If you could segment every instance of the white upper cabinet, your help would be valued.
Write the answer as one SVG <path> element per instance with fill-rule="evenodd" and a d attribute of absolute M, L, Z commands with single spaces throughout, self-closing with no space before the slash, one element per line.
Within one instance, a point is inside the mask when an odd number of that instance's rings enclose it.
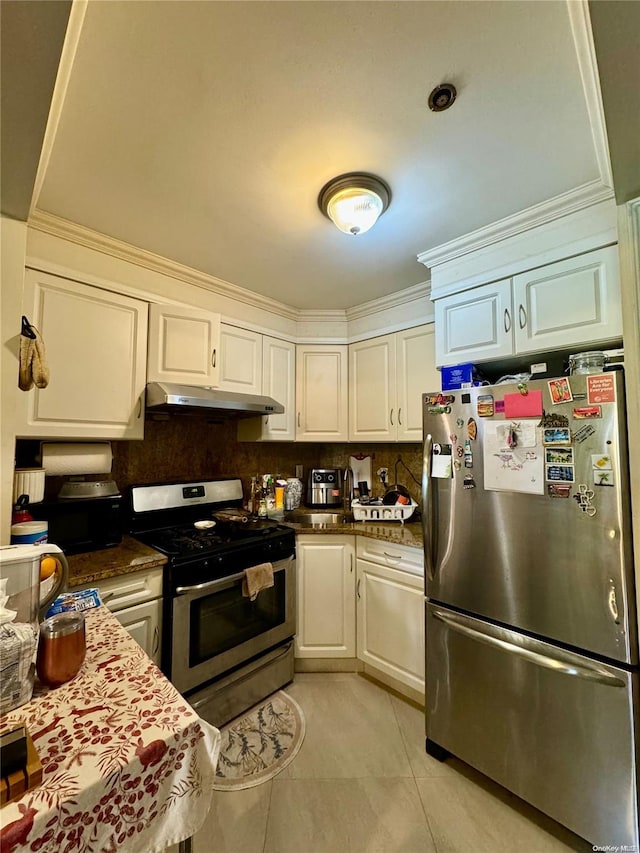
<path fill-rule="evenodd" d="M 348 349 L 346 345 L 331 346 L 327 345 L 304 345 L 296 347 L 296 441 L 349 441 L 348 423 Z"/>
<path fill-rule="evenodd" d="M 589 347 L 622 339 L 618 251 L 616 246 L 610 246 L 516 275 L 512 278 L 485 285 L 438 299 L 435 303 L 436 325 L 436 359 L 438 366 L 468 361 L 481 361 L 515 355 L 578 347 Z"/>
<path fill-rule="evenodd" d="M 349 440 L 354 441 L 386 441 L 395 440 L 397 432 L 396 421 L 397 416 L 396 395 L 396 357 L 395 336 L 389 335 L 349 345 L 349 395 L 350 399 L 349 418 Z"/>
<path fill-rule="evenodd" d="M 222 323 L 220 329 L 220 369 L 217 387 L 224 390 L 242 393 L 260 395 L 262 391 L 263 378 L 262 371 L 263 358 L 262 335 L 253 331 Z"/>
<path fill-rule="evenodd" d="M 440 389 L 440 377 L 435 368 L 434 326 L 430 324 L 350 345 L 350 372 L 349 377 L 350 399 L 350 441 L 420 441 L 422 436 L 422 419 L 421 398 L 422 392 Z"/>
<path fill-rule="evenodd" d="M 220 315 L 193 307 L 151 304 L 149 315 L 149 336 L 147 381 L 164 381 L 189 385 L 210 386 L 218 385 L 220 366 Z"/>
<path fill-rule="evenodd" d="M 246 418 L 238 421 L 238 439 L 252 441 L 293 441 L 296 437 L 296 413 L 295 390 L 296 350 L 295 344 L 267 336 L 262 336 L 262 394 L 272 398 L 284 406 L 285 412 L 281 414 L 273 414 L 257 418 Z"/>
<path fill-rule="evenodd" d="M 296 413 L 295 390 L 296 349 L 293 343 L 265 336 L 263 340 L 263 394 L 272 398 L 283 405 L 285 409 L 285 413 L 265 416 L 263 430 L 265 439 L 276 440 L 293 441 L 296 436 Z"/>
<path fill-rule="evenodd" d="M 17 435 L 24 436 L 71 438 L 103 438 L 126 439 L 143 438 L 148 304 L 124 295 L 28 268 L 25 275 L 24 312 L 43 337 L 50 374 L 49 387 L 19 393 Z"/>
<path fill-rule="evenodd" d="M 618 251 L 615 245 L 594 252 L 555 263 L 542 268 L 514 276 L 513 281 L 515 348 L 518 354 L 571 346 L 580 346 L 619 338 L 622 334 Z"/>
<path fill-rule="evenodd" d="M 512 355 L 512 332 L 513 324 L 511 294 L 511 280 L 507 279 L 439 299 L 435 303 L 436 348 L 436 364 L 441 365 L 456 364 L 474 360 L 484 360 Z"/>

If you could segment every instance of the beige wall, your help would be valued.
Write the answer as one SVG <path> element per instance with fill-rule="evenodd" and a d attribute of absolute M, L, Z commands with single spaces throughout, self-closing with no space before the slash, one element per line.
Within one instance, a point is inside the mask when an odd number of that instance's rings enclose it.
<path fill-rule="evenodd" d="M 2 344 L 0 358 L 0 545 L 9 543 L 15 440 L 15 403 L 17 395 L 23 393 L 18 388 L 18 358 L 27 229 L 24 222 L 2 217 L 0 221 L 0 323 Z"/>

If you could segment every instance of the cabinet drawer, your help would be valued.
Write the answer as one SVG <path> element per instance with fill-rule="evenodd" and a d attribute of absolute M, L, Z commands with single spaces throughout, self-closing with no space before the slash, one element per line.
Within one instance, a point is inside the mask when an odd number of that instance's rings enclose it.
<path fill-rule="evenodd" d="M 98 584 L 101 600 L 113 613 L 125 608 L 161 597 L 162 593 L 162 582 L 163 572 L 162 567 L 154 570 L 106 579 Z"/>
<path fill-rule="evenodd" d="M 424 557 L 421 549 L 396 544 L 383 540 L 370 539 L 366 537 L 357 537 L 357 557 L 381 565 L 407 572 L 411 574 L 422 576 L 424 568 Z"/>

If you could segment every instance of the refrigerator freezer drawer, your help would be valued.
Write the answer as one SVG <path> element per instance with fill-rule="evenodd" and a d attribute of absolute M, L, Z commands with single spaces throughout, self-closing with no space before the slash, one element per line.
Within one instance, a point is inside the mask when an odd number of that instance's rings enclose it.
<path fill-rule="evenodd" d="M 638 675 L 550 645 L 432 604 L 427 604 L 426 629 L 427 665 L 426 701 L 427 737 L 595 845 L 635 845 L 638 850 L 638 797 L 634 708 L 638 695 Z"/>

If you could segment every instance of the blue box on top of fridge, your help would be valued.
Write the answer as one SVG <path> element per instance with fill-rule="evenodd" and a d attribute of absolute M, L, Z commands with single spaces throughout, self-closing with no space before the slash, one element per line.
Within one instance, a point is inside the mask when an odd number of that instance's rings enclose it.
<path fill-rule="evenodd" d="M 444 366 L 441 369 L 441 390 L 443 391 L 459 389 L 465 387 L 471 387 L 478 378 L 477 372 L 474 364 L 470 363 L 463 363 L 458 365 Z"/>

